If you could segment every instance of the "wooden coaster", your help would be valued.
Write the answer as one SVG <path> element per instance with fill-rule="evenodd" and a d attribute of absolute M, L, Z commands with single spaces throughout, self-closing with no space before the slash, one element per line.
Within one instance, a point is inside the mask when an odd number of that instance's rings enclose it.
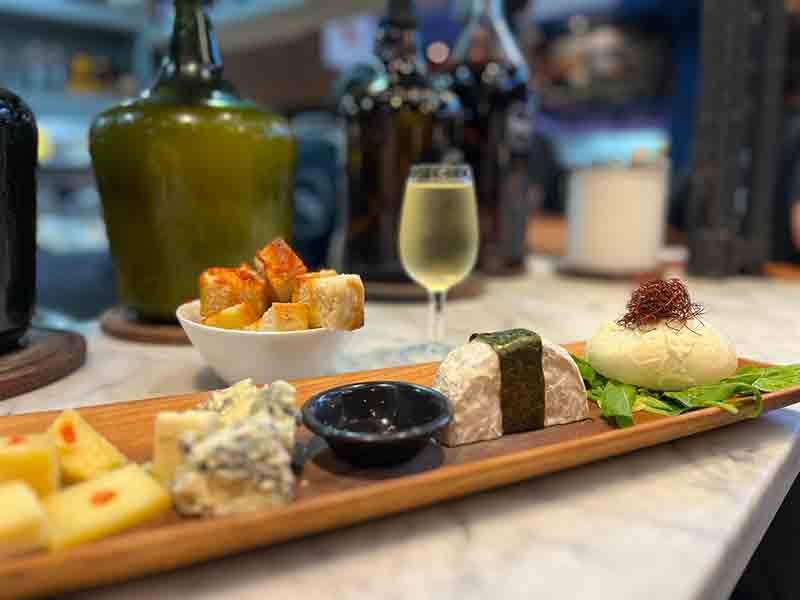
<path fill-rule="evenodd" d="M 773 262 L 771 263 L 766 263 L 763 270 L 765 275 L 774 279 L 792 281 L 800 281 L 800 265 L 789 263 Z"/>
<path fill-rule="evenodd" d="M 590 271 L 586 271 L 561 264 L 558 265 L 557 270 L 559 274 L 564 276 L 612 281 L 631 281 L 637 283 L 642 283 L 656 279 L 660 279 L 664 278 L 669 274 L 685 271 L 685 265 L 680 264 L 662 263 L 655 270 L 626 273 L 598 273 Z"/>
<path fill-rule="evenodd" d="M 32 328 L 21 340 L 18 347 L 0 355 L 0 399 L 7 399 L 45 386 L 74 372 L 84 364 L 86 357 L 86 344 L 83 336 L 74 332 L 50 329 Z"/>
<path fill-rule="evenodd" d="M 428 299 L 428 293 L 424 288 L 413 282 L 401 282 L 395 283 L 364 281 L 367 301 L 423 301 Z M 448 299 L 472 298 L 481 295 L 486 289 L 486 279 L 479 275 L 472 275 L 462 283 L 453 287 L 448 293 Z"/>
<path fill-rule="evenodd" d="M 143 343 L 167 345 L 189 345 L 190 341 L 181 326 L 177 323 L 153 323 L 140 320 L 132 310 L 125 306 L 119 305 L 104 312 L 100 319 L 101 328 L 108 335 L 124 340 Z"/>

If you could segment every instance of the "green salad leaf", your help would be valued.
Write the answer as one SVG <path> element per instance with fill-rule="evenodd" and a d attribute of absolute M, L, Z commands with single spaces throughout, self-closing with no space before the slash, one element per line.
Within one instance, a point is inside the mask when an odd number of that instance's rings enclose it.
<path fill-rule="evenodd" d="M 603 416 L 614 425 L 619 428 L 629 427 L 633 425 L 633 407 L 637 397 L 637 389 L 633 386 L 613 382 L 609 382 L 605 385 L 601 407 Z"/>
<path fill-rule="evenodd" d="M 690 410 L 683 406 L 676 406 L 675 404 L 657 397 L 649 395 L 638 395 L 634 406 L 635 412 L 644 411 L 667 416 L 677 416 Z M 640 394 L 644 390 L 639 390 Z M 647 394 L 652 393 L 647 391 Z"/>
<path fill-rule="evenodd" d="M 598 405 L 604 418 L 616 428 L 630 427 L 634 424 L 633 413 L 646 412 L 667 416 L 677 416 L 690 411 L 711 407 L 716 407 L 736 415 L 739 411 L 735 403 L 735 399 L 752 396 L 756 405 L 752 417 L 758 417 L 763 411 L 763 394 L 800 386 L 800 365 L 795 365 L 761 368 L 748 365 L 738 369 L 735 375 L 716 384 L 697 386 L 681 391 L 668 392 L 639 388 L 608 379 L 594 369 L 584 358 L 572 355 L 587 386 L 587 398 Z"/>

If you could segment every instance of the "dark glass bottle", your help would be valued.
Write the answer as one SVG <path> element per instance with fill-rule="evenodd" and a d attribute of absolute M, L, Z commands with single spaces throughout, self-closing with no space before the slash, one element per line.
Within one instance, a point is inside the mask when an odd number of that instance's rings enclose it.
<path fill-rule="evenodd" d="M 460 98 L 464 111 L 464 154 L 474 173 L 481 224 L 481 247 L 478 265 L 483 271 L 496 274 L 516 271 L 524 265 L 525 231 L 528 207 L 528 164 L 533 125 L 533 100 L 528 88 L 529 70 L 504 16 L 502 0 L 473 0 L 472 14 L 464 32 L 455 46 L 448 71 L 452 88 Z"/>
<path fill-rule="evenodd" d="M 354 70 L 343 90 L 339 102 L 340 110 L 347 121 L 347 170 L 349 207 L 344 252 L 344 269 L 359 273 L 367 280 L 390 282 L 410 281 L 400 263 L 397 248 L 397 234 L 405 182 L 412 165 L 424 162 L 453 162 L 459 160 L 460 154 L 455 145 L 461 118 L 460 105 L 454 93 L 434 87 L 419 48 L 415 10 L 413 0 L 390 0 L 376 39 L 375 60 Z"/>
<path fill-rule="evenodd" d="M 202 270 L 211 265 L 235 265 L 252 257 L 255 251 L 277 235 L 289 239 L 292 231 L 293 191 L 297 149 L 287 121 L 242 98 L 223 76 L 223 67 L 215 37 L 206 10 L 206 0 L 175 0 L 175 22 L 169 53 L 153 87 L 138 98 L 100 114 L 92 126 L 90 148 L 111 248 L 117 269 L 121 298 L 143 317 L 156 320 L 173 320 L 175 307 L 197 295 L 196 278 Z"/>
<path fill-rule="evenodd" d="M 36 281 L 36 178 L 38 134 L 35 119 L 29 108 L 15 95 L 8 91 L 0 89 L 0 351 L 13 347 L 29 327 L 34 310 Z"/>

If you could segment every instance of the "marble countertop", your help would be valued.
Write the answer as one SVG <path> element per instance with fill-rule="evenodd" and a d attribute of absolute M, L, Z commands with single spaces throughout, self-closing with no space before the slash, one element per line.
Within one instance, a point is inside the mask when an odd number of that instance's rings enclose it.
<path fill-rule="evenodd" d="M 479 495 L 179 571 L 74 595 L 81 599 L 187 598 L 200 599 L 300 598 L 457 600 L 554 598 L 708 600 L 727 598 L 800 469 L 800 407 L 778 411 L 753 421 Z M 536 262 L 525 277 L 489 282 L 487 293 L 477 298 L 452 301 L 448 307 L 448 343 L 460 343 L 473 331 L 525 326 L 561 343 L 588 338 L 602 321 L 619 316 L 631 289 L 631 284 L 566 278 L 553 274 L 547 265 Z M 223 385 L 192 348 L 150 346 L 117 341 L 91 326 L 88 363 L 81 371 L 49 387 L 0 403 L 0 415 L 99 404 L 219 387 Z M 727 333 L 745 357 L 777 362 L 800 362 L 800 285 L 742 278 L 724 281 L 690 280 L 694 298 L 706 304 L 708 320 Z M 344 364 L 369 368 L 405 359 L 396 349 L 424 341 L 428 308 L 424 304 L 369 304 L 366 327 L 356 335 Z"/>

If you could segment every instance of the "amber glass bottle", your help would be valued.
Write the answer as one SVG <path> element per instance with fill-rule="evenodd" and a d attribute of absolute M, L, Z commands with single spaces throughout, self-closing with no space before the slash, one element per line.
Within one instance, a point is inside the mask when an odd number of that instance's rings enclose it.
<path fill-rule="evenodd" d="M 13 93 L 0 89 L 0 352 L 12 347 L 28 329 L 34 311 L 36 277 L 36 195 L 37 137 L 37 127 L 31 110 Z"/>
<path fill-rule="evenodd" d="M 176 306 L 196 296 L 196 277 L 209 265 L 235 265 L 252 257 L 256 250 L 276 236 L 291 237 L 293 203 L 292 198 L 297 148 L 286 121 L 241 98 L 223 76 L 223 66 L 204 0 L 175 0 L 175 21 L 169 54 L 153 87 L 139 98 L 99 114 L 91 130 L 90 148 L 122 299 L 145 319 L 173 320 Z"/>
<path fill-rule="evenodd" d="M 522 267 L 525 253 L 525 230 L 528 208 L 528 164 L 533 124 L 533 99 L 528 89 L 529 71 L 505 18 L 502 0 L 473 0 L 471 18 L 454 49 L 449 70 L 453 87 L 463 104 L 465 117 L 464 148 L 467 162 L 473 167 L 481 221 L 481 243 L 479 266 L 485 272 L 496 274 L 515 272 Z"/>
<path fill-rule="evenodd" d="M 389 0 L 386 15 L 381 22 L 376 42 L 376 60 L 356 70 L 340 98 L 340 110 L 347 121 L 348 158 L 347 162 L 349 215 L 344 255 L 345 268 L 374 281 L 410 281 L 401 266 L 397 250 L 397 235 L 405 181 L 412 165 L 425 162 L 458 162 L 461 156 L 455 145 L 460 124 L 460 103 L 453 92 L 439 89 L 432 83 L 417 40 L 417 21 L 412 0 Z"/>

